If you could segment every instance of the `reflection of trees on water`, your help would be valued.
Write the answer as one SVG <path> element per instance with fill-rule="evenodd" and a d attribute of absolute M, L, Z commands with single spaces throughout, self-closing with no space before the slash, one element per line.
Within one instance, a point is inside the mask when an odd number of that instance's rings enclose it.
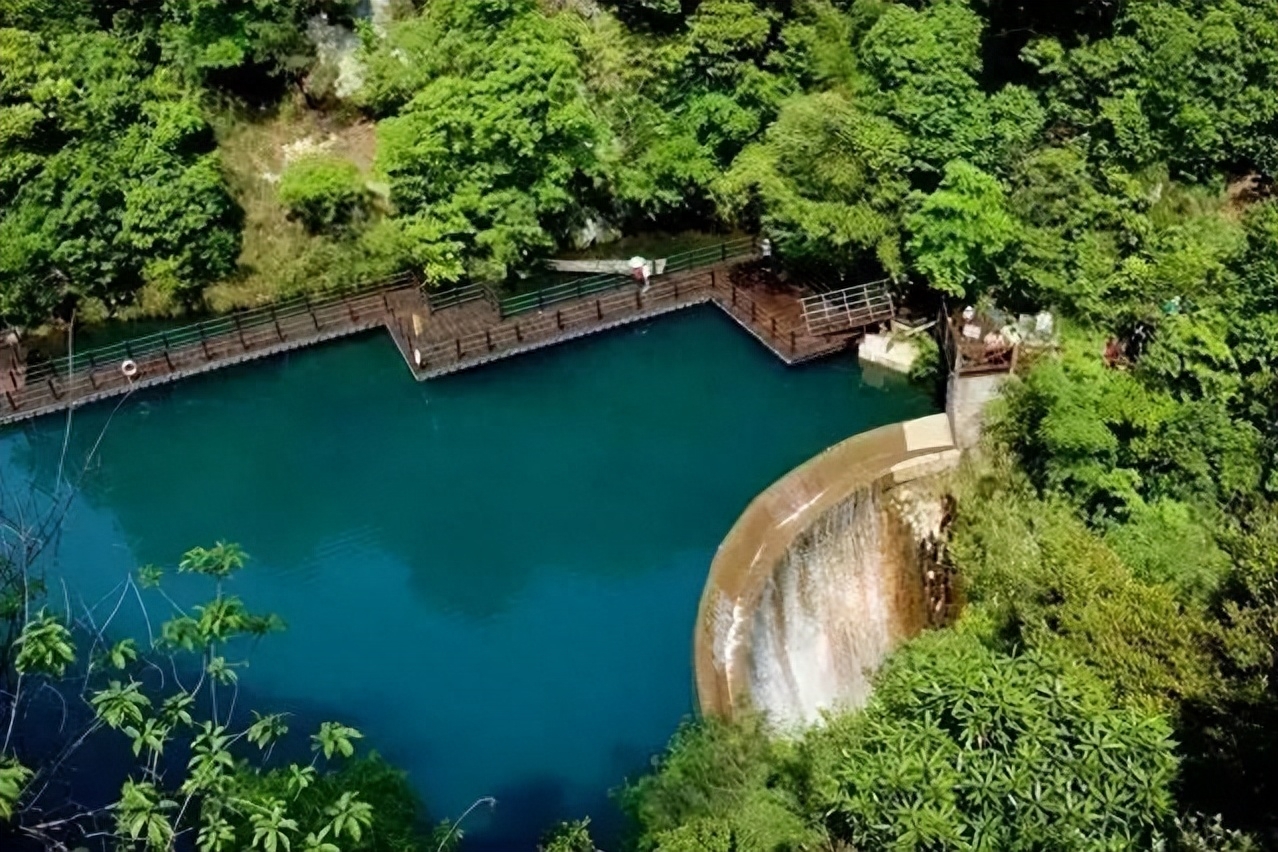
<path fill-rule="evenodd" d="M 559 566 L 598 576 L 631 575 L 662 566 L 677 551 L 713 548 L 751 495 L 790 466 L 848 432 L 857 413 L 832 393 L 849 394 L 847 373 L 825 372 L 767 374 L 760 355 L 719 318 L 703 315 L 656 324 L 621 341 L 601 339 L 589 364 L 537 358 L 426 385 L 411 383 L 390 346 L 370 341 L 313 350 L 291 361 L 254 365 L 251 373 L 193 381 L 128 402 L 117 412 L 81 487 L 86 501 L 113 514 L 137 560 L 167 563 L 194 543 L 234 539 L 253 556 L 254 572 L 286 572 L 302 581 L 320 562 L 349 557 L 351 571 L 371 549 L 410 566 L 413 590 L 432 605 L 477 616 L 498 612 L 541 566 Z M 48 487 L 55 478 L 63 437 L 59 418 L 31 424 L 13 457 L 18 467 Z M 87 456 L 112 409 L 99 406 L 77 412 L 67 455 L 72 471 Z M 756 369 L 747 377 L 741 370 L 743 358 Z M 875 425 L 895 415 L 880 409 Z"/>

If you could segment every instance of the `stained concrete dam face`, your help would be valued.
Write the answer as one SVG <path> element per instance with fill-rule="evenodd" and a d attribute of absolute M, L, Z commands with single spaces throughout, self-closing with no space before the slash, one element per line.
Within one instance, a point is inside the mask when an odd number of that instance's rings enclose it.
<path fill-rule="evenodd" d="M 748 709 L 761 710 L 778 728 L 793 728 L 818 722 L 823 711 L 863 706 L 869 696 L 873 673 L 893 649 L 923 628 L 929 617 L 917 536 L 892 495 L 901 483 L 952 464 L 956 458 L 945 416 L 941 415 L 886 427 L 847 439 L 791 472 L 754 499 L 717 552 L 703 597 L 696 641 L 697 686 L 703 712 L 728 715 Z"/>
<path fill-rule="evenodd" d="M 869 697 L 872 675 L 894 647 L 920 631 L 926 622 L 927 608 L 914 541 L 890 508 L 885 508 L 877 487 L 858 490 L 819 517 L 792 542 L 765 585 L 755 614 L 748 654 L 747 689 L 751 702 L 782 728 L 817 723 L 822 710 L 862 706 Z"/>

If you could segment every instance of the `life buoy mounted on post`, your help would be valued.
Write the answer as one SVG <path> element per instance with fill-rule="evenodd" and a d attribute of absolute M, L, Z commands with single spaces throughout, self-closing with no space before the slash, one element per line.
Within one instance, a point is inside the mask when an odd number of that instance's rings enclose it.
<path fill-rule="evenodd" d="M 120 368 L 122 374 L 128 379 L 132 380 L 138 374 L 138 366 L 134 360 L 130 359 L 126 359 L 121 363 Z"/>

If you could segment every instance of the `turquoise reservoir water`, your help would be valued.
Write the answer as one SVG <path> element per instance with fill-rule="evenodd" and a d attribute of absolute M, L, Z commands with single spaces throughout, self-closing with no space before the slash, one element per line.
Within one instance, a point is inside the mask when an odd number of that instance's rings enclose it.
<path fill-rule="evenodd" d="M 705 572 L 723 534 L 755 493 L 813 453 L 852 433 L 933 410 L 927 396 L 898 382 L 875 388 L 849 358 L 788 370 L 722 316 L 708 307 L 427 384 L 414 384 L 389 340 L 378 334 L 220 373 L 163 389 L 76 412 L 67 470 L 76 471 L 110 416 L 110 424 L 84 480 L 58 550 L 59 571 L 82 597 L 94 601 L 140 563 L 172 565 L 186 548 L 222 539 L 241 542 L 253 560 L 232 585 L 252 608 L 280 613 L 290 629 L 260 643 L 241 679 L 253 707 L 294 711 L 297 729 L 334 717 L 362 728 L 370 745 L 407 770 L 435 818 L 456 817 L 478 796 L 496 796 L 498 804 L 467 819 L 469 850 L 532 849 L 538 833 L 556 819 L 589 815 L 606 839 L 619 829 L 607 792 L 643 768 L 692 709 L 691 632 Z M 7 485 L 34 478 L 49 487 L 61 456 L 63 420 L 52 418 L 4 433 L 0 446 Z M 195 601 L 195 590 L 178 583 L 176 594 Z"/>

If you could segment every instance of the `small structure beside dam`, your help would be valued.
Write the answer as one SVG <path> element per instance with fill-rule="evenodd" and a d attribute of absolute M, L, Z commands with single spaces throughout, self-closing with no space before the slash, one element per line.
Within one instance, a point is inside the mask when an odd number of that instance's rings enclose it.
<path fill-rule="evenodd" d="M 746 710 L 759 710 L 781 729 L 815 723 L 824 711 L 864 705 L 874 671 L 894 648 L 946 614 L 948 602 L 936 566 L 927 564 L 929 525 L 939 524 L 941 511 L 931 512 L 916 494 L 900 499 L 907 484 L 958 463 L 948 416 L 940 414 L 870 430 L 842 441 L 785 475 L 751 502 L 721 544 L 713 560 L 701 600 L 694 639 L 695 680 L 701 712 L 728 717 Z"/>

